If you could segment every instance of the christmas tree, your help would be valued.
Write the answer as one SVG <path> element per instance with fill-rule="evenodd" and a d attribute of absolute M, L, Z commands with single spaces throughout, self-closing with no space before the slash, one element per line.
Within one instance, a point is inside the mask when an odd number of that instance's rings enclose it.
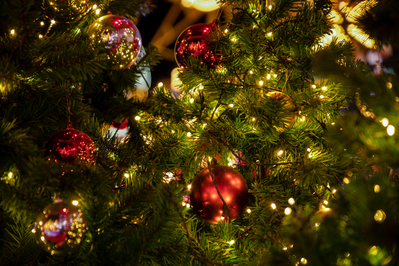
<path fill-rule="evenodd" d="M 1 192 L 0 197 L 0 265 L 361 265 L 397 265 L 397 189 L 394 185 L 396 161 L 395 127 L 399 122 L 396 115 L 395 76 L 375 75 L 361 63 L 353 60 L 354 51 L 350 42 L 334 40 L 327 46 L 321 41 L 331 33 L 330 11 L 334 4 L 328 0 L 309 2 L 300 0 L 252 1 L 220 1 L 221 8 L 232 7 L 229 21 L 217 16 L 215 23 L 194 25 L 182 33 L 176 42 L 176 55 L 181 83 L 179 95 L 173 94 L 162 84 L 151 88 L 148 97 L 139 95 L 137 88 L 140 78 L 150 88 L 144 74 L 161 59 L 153 46 L 142 47 L 140 34 L 133 22 L 157 7 L 149 1 L 2 1 L 0 9 L 0 95 L 0 153 Z M 354 94 L 369 117 L 344 113 Z"/>

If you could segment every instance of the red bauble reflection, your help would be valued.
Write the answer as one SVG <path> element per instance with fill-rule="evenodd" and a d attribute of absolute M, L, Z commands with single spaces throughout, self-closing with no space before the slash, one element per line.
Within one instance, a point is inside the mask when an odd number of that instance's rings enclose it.
<path fill-rule="evenodd" d="M 76 161 L 82 161 L 88 163 L 95 163 L 96 150 L 95 146 L 92 140 L 84 133 L 78 130 L 73 129 L 69 122 L 66 129 L 57 132 L 53 134 L 47 142 L 45 146 L 44 156 L 50 156 L 57 161 L 68 163 L 72 163 Z"/>
<path fill-rule="evenodd" d="M 194 210 L 203 220 L 213 224 L 216 224 L 222 221 L 223 207 L 223 203 L 218 194 L 213 182 L 208 168 L 201 171 L 194 179 L 191 186 L 190 200 Z M 248 188 L 244 179 L 240 173 L 230 167 L 218 165 L 213 165 L 211 168 L 212 174 L 219 190 L 229 209 L 229 214 L 231 221 L 235 220 L 243 211 L 248 201 Z M 228 221 L 228 217 L 225 217 L 224 221 Z"/>
<path fill-rule="evenodd" d="M 215 30 L 217 23 L 215 20 L 212 24 L 198 24 L 191 26 L 187 28 L 181 33 L 177 39 L 175 46 L 175 58 L 177 63 L 180 68 L 186 68 L 188 59 L 191 56 L 199 58 L 201 60 L 201 64 L 206 64 L 210 68 L 214 68 L 220 64 L 220 56 L 217 56 L 214 51 L 209 49 L 209 38 L 208 34 Z"/>

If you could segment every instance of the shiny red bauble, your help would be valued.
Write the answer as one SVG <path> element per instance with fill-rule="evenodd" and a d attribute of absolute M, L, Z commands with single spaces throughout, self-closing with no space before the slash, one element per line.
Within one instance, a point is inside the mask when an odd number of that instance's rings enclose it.
<path fill-rule="evenodd" d="M 175 46 L 175 58 L 177 63 L 180 68 L 187 68 L 188 64 L 189 57 L 195 57 L 201 60 L 201 64 L 204 64 L 208 66 L 208 68 L 214 68 L 220 64 L 220 56 L 216 55 L 215 51 L 211 50 L 209 46 L 209 34 L 216 29 L 217 23 L 216 21 L 210 24 L 198 24 L 191 26 L 187 28 L 181 33 L 177 39 Z"/>
<path fill-rule="evenodd" d="M 96 155 L 96 149 L 94 144 L 92 140 L 84 133 L 78 130 L 73 129 L 70 123 L 68 123 L 67 128 L 64 130 L 59 131 L 55 133 L 50 137 L 45 146 L 44 156 L 50 156 L 57 162 L 71 163 L 78 162 L 94 163 Z"/>
<path fill-rule="evenodd" d="M 225 213 L 225 217 L 222 218 L 223 212 L 223 203 L 213 183 L 209 168 L 208 168 L 201 171 L 194 179 L 191 185 L 191 191 L 190 198 L 191 204 L 196 214 L 200 216 L 205 221 L 214 224 L 224 221 L 228 221 L 227 213 Z M 219 191 L 227 205 L 229 210 L 229 216 L 231 221 L 235 220 L 244 210 L 248 201 L 248 188 L 245 180 L 240 173 L 230 167 L 218 165 L 211 165 L 211 171 Z"/>

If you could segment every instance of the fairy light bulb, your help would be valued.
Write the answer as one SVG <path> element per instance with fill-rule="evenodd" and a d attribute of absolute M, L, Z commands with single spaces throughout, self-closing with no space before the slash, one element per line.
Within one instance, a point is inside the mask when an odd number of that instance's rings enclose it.
<path fill-rule="evenodd" d="M 261 80 L 259 82 L 260 87 L 261 86 L 265 83 Z"/>
<path fill-rule="evenodd" d="M 45 25 L 43 21 L 41 21 L 40 24 L 42 26 L 44 26 Z"/>
<path fill-rule="evenodd" d="M 137 121 L 138 121 L 142 118 L 139 116 L 135 116 L 134 120 L 135 119 Z"/>
<path fill-rule="evenodd" d="M 227 29 L 225 29 L 224 32 L 226 34 L 230 31 Z"/>
<path fill-rule="evenodd" d="M 15 30 L 13 29 L 10 31 L 11 35 L 14 35 L 15 34 Z"/>
<path fill-rule="evenodd" d="M 247 209 L 247 212 L 250 213 L 251 213 L 251 209 Z"/>
<path fill-rule="evenodd" d="M 326 205 L 328 205 L 329 202 L 326 200 L 325 199 L 323 203 Z"/>
<path fill-rule="evenodd" d="M 78 206 L 79 202 L 77 200 L 73 200 L 72 203 L 74 206 Z"/>
<path fill-rule="evenodd" d="M 304 265 L 308 263 L 307 262 L 306 258 L 301 258 L 300 262 L 302 262 L 300 263 Z"/>
<path fill-rule="evenodd" d="M 320 95 L 320 99 L 324 99 L 324 95 Z"/>
<path fill-rule="evenodd" d="M 280 156 L 282 155 L 284 151 L 283 150 L 279 150 L 281 151 L 278 151 L 277 155 Z"/>
<path fill-rule="evenodd" d="M 383 118 L 381 121 L 382 125 L 385 127 L 387 127 L 389 124 L 389 120 L 387 118 Z"/>
<path fill-rule="evenodd" d="M 268 79 L 266 80 L 270 80 L 271 76 L 270 74 L 267 74 L 266 78 Z"/>
<path fill-rule="evenodd" d="M 8 175 L 9 178 L 12 178 L 13 174 L 12 172 L 9 172 Z"/>
<path fill-rule="evenodd" d="M 273 204 L 272 202 L 271 207 L 274 211 L 276 208 L 277 208 L 274 202 Z"/>
<path fill-rule="evenodd" d="M 316 89 L 316 85 L 314 84 L 310 86 L 314 89 Z"/>
<path fill-rule="evenodd" d="M 345 184 L 349 184 L 350 182 L 350 181 L 346 176 L 343 180 L 343 181 Z"/>
<path fill-rule="evenodd" d="M 386 219 L 386 215 L 384 211 L 382 210 L 377 210 L 374 216 L 375 221 L 378 223 L 383 223 L 385 220 Z"/>
<path fill-rule="evenodd" d="M 389 136 L 393 136 L 395 133 L 395 127 L 393 125 L 389 125 L 387 128 L 387 133 Z"/>
<path fill-rule="evenodd" d="M 160 88 L 161 86 L 162 88 L 164 84 L 162 83 L 164 82 L 159 82 L 157 86 Z"/>
<path fill-rule="evenodd" d="M 291 205 L 295 204 L 295 202 L 294 198 L 290 198 L 288 201 L 289 204 Z"/>
<path fill-rule="evenodd" d="M 268 35 L 266 36 L 271 37 L 273 33 L 271 32 L 270 32 L 266 34 Z"/>
<path fill-rule="evenodd" d="M 234 106 L 234 104 L 229 104 L 228 106 L 231 108 L 235 107 Z"/>
<path fill-rule="evenodd" d="M 190 184 L 187 186 L 189 191 L 190 189 L 191 191 L 191 186 L 193 185 Z"/>
<path fill-rule="evenodd" d="M 98 8 L 97 7 L 97 5 L 95 4 L 91 7 L 94 9 Z"/>
<path fill-rule="evenodd" d="M 190 103 L 194 103 L 194 99 L 192 98 L 188 101 L 190 101 Z"/>
<path fill-rule="evenodd" d="M 187 136 L 190 137 L 192 136 L 191 132 L 187 132 Z"/>
<path fill-rule="evenodd" d="M 327 89 L 326 85 L 325 87 L 324 85 L 322 88 L 323 91 L 326 91 Z"/>
<path fill-rule="evenodd" d="M 96 9 L 95 13 L 97 14 L 95 15 L 99 15 L 101 10 L 100 9 Z"/>
<path fill-rule="evenodd" d="M 388 82 L 387 81 L 386 86 L 388 89 L 392 89 L 392 83 Z"/>
<path fill-rule="evenodd" d="M 129 174 L 127 173 L 124 174 L 125 178 L 129 178 Z"/>
<path fill-rule="evenodd" d="M 230 240 L 232 241 L 229 241 L 230 246 L 231 245 L 235 243 L 235 240 Z"/>
<path fill-rule="evenodd" d="M 379 193 L 380 191 L 380 187 L 377 183 L 375 186 L 374 184 L 374 191 L 375 193 Z"/>
<path fill-rule="evenodd" d="M 287 207 L 287 209 L 286 207 L 284 211 L 285 215 L 290 215 L 292 211 L 293 210 L 289 207 Z"/>

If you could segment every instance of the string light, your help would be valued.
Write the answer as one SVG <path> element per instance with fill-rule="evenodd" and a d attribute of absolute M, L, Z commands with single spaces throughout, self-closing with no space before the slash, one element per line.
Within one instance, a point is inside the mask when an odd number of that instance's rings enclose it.
<path fill-rule="evenodd" d="M 327 88 L 328 87 L 324 86 L 322 88 L 323 91 L 327 90 Z"/>
<path fill-rule="evenodd" d="M 311 149 L 309 148 L 306 149 L 308 150 L 306 151 L 311 152 Z"/>
<path fill-rule="evenodd" d="M 225 29 L 224 32 L 225 33 L 227 34 L 229 31 L 228 29 Z"/>
<path fill-rule="evenodd" d="M 332 192 L 333 194 L 336 193 L 337 190 L 335 189 L 334 188 Z"/>
<path fill-rule="evenodd" d="M 247 209 L 247 212 L 250 213 L 251 213 L 251 209 Z"/>
<path fill-rule="evenodd" d="M 234 106 L 234 104 L 229 104 L 228 106 L 231 108 L 235 107 Z"/>
<path fill-rule="evenodd" d="M 76 200 L 73 200 L 72 203 L 75 207 L 76 206 L 80 203 Z"/>
<path fill-rule="evenodd" d="M 95 3 L 92 8 L 95 9 L 97 8 L 97 5 Z"/>
<path fill-rule="evenodd" d="M 192 98 L 188 101 L 190 101 L 190 103 L 194 103 L 194 99 Z"/>
<path fill-rule="evenodd" d="M 44 26 L 45 25 L 43 21 L 41 21 L 40 24 L 42 26 Z"/>
<path fill-rule="evenodd" d="M 36 233 L 36 231 L 34 227 L 31 231 L 32 233 Z"/>
<path fill-rule="evenodd" d="M 270 80 L 271 76 L 270 74 L 267 74 L 267 80 Z"/>
<path fill-rule="evenodd" d="M 135 119 L 137 121 L 138 121 L 142 118 L 139 116 L 135 116 L 134 120 Z"/>
<path fill-rule="evenodd" d="M 320 98 L 323 99 L 324 97 L 324 95 L 320 95 Z"/>
<path fill-rule="evenodd" d="M 252 75 L 254 72 L 251 70 L 248 72 Z"/>
<path fill-rule="evenodd" d="M 345 177 L 343 180 L 343 181 L 345 184 L 349 184 L 350 182 L 350 180 L 349 179 Z"/>
<path fill-rule="evenodd" d="M 42 39 L 43 37 L 43 35 L 41 34 L 39 34 L 39 38 Z"/>
<path fill-rule="evenodd" d="M 260 87 L 261 86 L 263 85 L 263 81 L 261 79 L 259 82 Z"/>
<path fill-rule="evenodd" d="M 276 205 L 273 203 L 272 202 L 271 207 L 274 211 L 276 209 Z"/>
<path fill-rule="evenodd" d="M 15 34 L 15 30 L 13 28 L 11 31 L 11 35 L 14 35 Z"/>
<path fill-rule="evenodd" d="M 307 264 L 307 262 L 306 258 L 301 258 L 300 262 L 302 263 L 300 264 L 305 264 L 303 265 Z"/>
<path fill-rule="evenodd" d="M 9 172 L 8 175 L 9 178 L 12 178 L 13 174 L 12 172 Z"/>
<path fill-rule="evenodd" d="M 379 223 L 383 223 L 385 220 L 386 219 L 386 215 L 384 211 L 382 210 L 377 210 L 374 216 L 375 221 Z"/>
<path fill-rule="evenodd" d="M 283 247 L 283 250 L 287 250 L 288 248 L 287 247 Z"/>
<path fill-rule="evenodd" d="M 189 191 L 190 189 L 191 191 L 191 186 L 193 185 L 190 184 L 187 186 Z"/>
<path fill-rule="evenodd" d="M 320 225 L 320 223 L 315 223 L 315 227 L 319 227 Z"/>
<path fill-rule="evenodd" d="M 269 5 L 268 8 L 270 11 L 272 9 L 272 5 Z"/>
<path fill-rule="evenodd" d="M 254 122 L 255 120 L 256 122 L 256 118 L 254 116 L 251 120 Z"/>
<path fill-rule="evenodd" d="M 57 22 L 55 20 L 51 20 L 51 24 L 55 24 Z"/>
<path fill-rule="evenodd" d="M 387 133 L 390 137 L 391 136 L 395 134 L 395 127 L 393 125 L 389 125 L 387 128 Z"/>
<path fill-rule="evenodd" d="M 385 127 L 387 127 L 389 124 L 389 120 L 387 118 L 383 118 L 381 121 L 382 125 Z"/>
<path fill-rule="evenodd" d="M 375 186 L 374 184 L 374 191 L 375 193 L 379 193 L 380 191 L 380 187 L 377 183 Z"/>
<path fill-rule="evenodd" d="M 328 205 L 328 201 L 326 200 L 325 199 L 323 203 L 326 205 Z"/>
<path fill-rule="evenodd" d="M 286 207 L 284 211 L 285 215 L 290 215 L 292 211 L 293 210 L 289 207 L 287 207 L 287 209 Z"/>
<path fill-rule="evenodd" d="M 228 243 L 231 245 L 235 243 L 235 240 L 232 240 Z"/>
<path fill-rule="evenodd" d="M 273 33 L 271 32 L 270 32 L 266 34 L 268 35 L 266 36 L 271 37 Z"/>
<path fill-rule="evenodd" d="M 281 156 L 282 155 L 284 151 L 282 150 L 281 150 L 276 154 L 279 156 Z"/>
<path fill-rule="evenodd" d="M 191 132 L 187 132 L 187 136 L 190 137 L 192 136 Z"/>
<path fill-rule="evenodd" d="M 158 87 L 163 87 L 164 83 L 163 85 L 163 82 L 159 82 L 158 85 Z"/>
<path fill-rule="evenodd" d="M 388 89 L 392 89 L 392 83 L 388 82 L 387 81 L 386 85 Z"/>
<path fill-rule="evenodd" d="M 314 83 L 311 87 L 314 89 L 316 89 L 316 85 Z"/>
<path fill-rule="evenodd" d="M 289 204 L 291 205 L 295 204 L 295 202 L 294 198 L 290 198 L 288 201 Z"/>
<path fill-rule="evenodd" d="M 129 178 L 129 174 L 127 173 L 126 173 L 123 175 L 127 178 Z"/>
<path fill-rule="evenodd" d="M 96 13 L 97 16 L 99 14 L 101 10 L 100 9 L 96 9 L 95 13 Z"/>

